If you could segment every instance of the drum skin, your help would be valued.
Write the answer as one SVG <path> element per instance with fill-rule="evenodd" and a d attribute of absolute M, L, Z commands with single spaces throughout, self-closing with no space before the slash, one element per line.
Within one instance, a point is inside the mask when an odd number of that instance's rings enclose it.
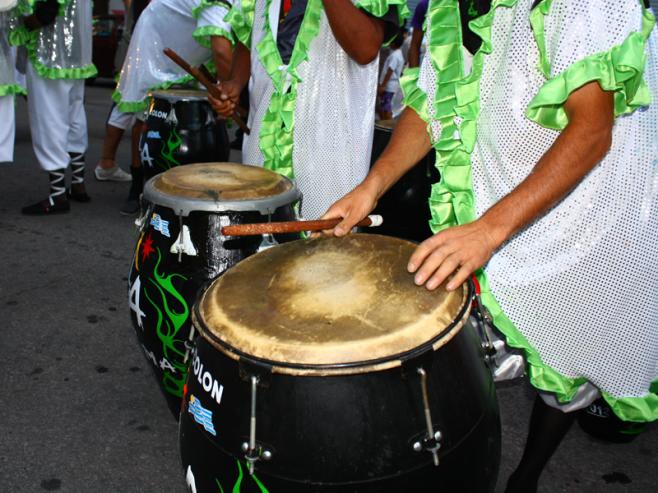
<path fill-rule="evenodd" d="M 158 97 L 157 91 L 152 97 L 148 111 L 144 129 L 139 142 L 140 159 L 144 173 L 144 181 L 175 166 L 193 163 L 220 161 L 229 161 L 230 145 L 225 122 L 215 118 L 211 105 L 204 99 L 198 98 L 190 100 L 171 101 L 173 98 Z M 181 97 L 191 91 L 180 91 Z M 174 94 L 177 91 L 167 91 Z"/>
<path fill-rule="evenodd" d="M 431 216 L 428 202 L 432 184 L 439 181 L 439 173 L 435 166 L 435 153 L 432 149 L 431 152 L 402 177 L 379 201 L 373 213 L 381 215 L 384 219 L 383 225 L 375 228 L 369 228 L 369 232 L 421 242 L 432 235 L 429 223 Z M 374 164 L 389 143 L 394 125 L 394 121 L 380 121 L 375 126 L 371 165 Z"/>
<path fill-rule="evenodd" d="M 189 230 L 190 238 L 197 251 L 197 256 L 179 255 L 169 252 L 180 233 L 180 219 L 172 209 L 153 204 L 146 217 L 146 222 L 139 235 L 129 277 L 129 299 L 132 323 L 139 342 L 160 386 L 163 391 L 172 414 L 178 418 L 185 379 L 187 375 L 186 344 L 190 336 L 191 326 L 190 314 L 200 288 L 233 265 L 256 252 L 262 237 L 224 238 L 219 233 L 222 225 L 261 222 L 267 218 L 256 211 L 215 213 L 196 211 L 181 219 Z M 291 205 L 278 208 L 272 216 L 273 221 L 294 220 L 294 212 Z M 280 242 L 288 241 L 296 237 L 284 236 L 276 238 Z"/>
<path fill-rule="evenodd" d="M 435 350 L 430 348 L 402 365 L 377 371 L 319 376 L 269 373 L 267 368 L 244 357 L 238 361 L 219 350 L 203 337 L 199 337 L 185 389 L 179 429 L 182 464 L 190 490 L 201 493 L 237 491 L 246 493 L 349 492 L 493 492 L 500 459 L 500 423 L 494 384 L 483 358 L 480 340 L 468 322 L 448 343 Z M 250 384 L 247 377 L 252 374 L 260 374 L 257 397 L 257 443 L 272 452 L 272 459 L 256 461 L 255 476 L 249 476 L 241 445 L 248 440 L 250 427 Z M 421 365 L 428 373 L 429 401 L 435 430 L 441 430 L 440 466 L 435 467 L 430 452 L 413 450 L 413 443 L 427 435 L 420 380 L 416 370 Z"/>

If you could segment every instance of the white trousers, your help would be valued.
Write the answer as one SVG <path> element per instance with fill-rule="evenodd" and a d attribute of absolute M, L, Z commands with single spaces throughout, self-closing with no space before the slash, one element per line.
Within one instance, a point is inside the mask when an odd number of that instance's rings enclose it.
<path fill-rule="evenodd" d="M 135 113 L 123 113 L 118 110 L 118 106 L 114 105 L 113 107 L 107 123 L 112 126 L 118 128 L 122 130 L 126 130 L 129 126 L 131 127 L 135 122 Z"/>
<path fill-rule="evenodd" d="M 15 132 L 15 99 L 13 95 L 0 97 L 0 162 L 9 162 L 13 161 Z"/>
<path fill-rule="evenodd" d="M 52 171 L 68 167 L 70 160 L 69 153 L 85 153 L 88 144 L 87 123 L 84 105 L 84 80 L 59 79 L 55 80 L 43 78 L 36 73 L 31 63 L 28 63 L 26 73 L 28 93 L 28 101 L 29 117 L 33 148 L 42 169 Z"/>

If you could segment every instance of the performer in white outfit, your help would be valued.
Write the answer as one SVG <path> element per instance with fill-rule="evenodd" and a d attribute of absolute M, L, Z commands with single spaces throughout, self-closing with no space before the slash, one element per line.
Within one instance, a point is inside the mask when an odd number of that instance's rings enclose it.
<path fill-rule="evenodd" d="M 47 199 L 22 209 L 23 214 L 38 215 L 66 212 L 70 209 L 66 191 L 65 178 L 66 169 L 71 165 L 71 189 L 69 194 L 72 199 L 82 202 L 90 201 L 84 186 L 84 154 L 87 148 L 87 126 L 84 108 L 84 79 L 94 76 L 97 72 L 91 61 L 92 25 L 92 7 L 89 1 L 77 0 L 21 0 L 13 13 L 22 17 L 20 26 L 11 32 L 12 43 L 25 45 L 28 55 L 26 76 L 29 96 L 28 105 L 33 148 L 41 167 L 50 174 L 50 193 Z"/>
<path fill-rule="evenodd" d="M 103 158 L 95 174 L 99 180 L 109 179 L 101 168 L 112 169 L 119 140 L 123 132 L 134 120 L 135 115 L 140 118 L 148 103 L 148 93 L 153 90 L 167 88 L 175 84 L 191 82 L 192 78 L 163 53 L 164 48 L 171 48 L 194 67 L 213 61 L 220 78 L 227 78 L 230 69 L 232 54 L 232 38 L 230 26 L 224 19 L 231 5 L 230 0 L 152 0 L 148 7 L 143 11 L 135 27 L 113 98 L 116 104 L 110 115 Z M 133 160 L 131 165 L 132 183 L 128 199 L 121 212 L 128 214 L 137 212 L 138 206 L 137 200 L 141 192 L 142 176 L 137 150 L 137 140 L 141 130 L 141 122 L 137 122 L 137 126 L 133 131 Z"/>
<path fill-rule="evenodd" d="M 573 421 L 574 412 L 602 396 L 617 416 L 626 421 L 646 422 L 658 419 L 658 247 L 658 103 L 658 40 L 653 13 L 640 0 L 618 3 L 601 0 L 494 0 L 490 13 L 470 23 L 484 41 L 466 76 L 459 41 L 445 34 L 460 31 L 457 0 L 431 0 L 427 16 L 429 48 L 418 81 L 406 81 L 408 105 L 389 147 L 362 185 L 332 207 L 325 216 L 346 218 L 334 233 L 343 235 L 372 208 L 378 197 L 433 144 L 442 181 L 435 185 L 430 200 L 434 236 L 421 244 L 408 263 L 417 283 L 432 290 L 443 283 L 452 290 L 475 271 L 482 287 L 482 300 L 508 345 L 525 354 L 527 374 L 541 396 L 536 401 L 524 457 L 508 483 L 507 492 L 535 493 L 541 472 Z"/>
<path fill-rule="evenodd" d="M 372 1 L 368 0 L 297 0 L 291 3 L 280 0 L 237 0 L 228 18 L 240 42 L 236 51 L 231 81 L 223 85 L 225 101 L 211 101 L 217 112 L 224 116 L 230 115 L 242 89 L 249 82 L 250 107 L 248 124 L 252 133 L 243 139 L 243 159 L 244 163 L 264 166 L 294 179 L 304 195 L 301 213 L 308 218 L 318 217 L 334 201 L 360 182 L 368 172 L 374 129 L 374 116 L 378 77 L 378 54 L 383 41 L 393 36 L 408 13 L 406 2 L 399 0 Z"/>
<path fill-rule="evenodd" d="M 9 10 L 14 7 L 15 1 L 0 0 L 0 123 L 0 162 L 13 162 L 15 131 L 15 94 L 25 94 L 24 88 L 17 84 L 14 76 L 15 52 L 9 45 L 9 35 L 11 20 Z"/>

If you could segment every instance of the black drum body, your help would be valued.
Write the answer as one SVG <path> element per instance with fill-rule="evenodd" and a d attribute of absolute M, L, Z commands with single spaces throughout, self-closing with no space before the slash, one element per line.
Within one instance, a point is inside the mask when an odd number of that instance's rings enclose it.
<path fill-rule="evenodd" d="M 176 166 L 187 164 L 220 161 L 229 161 L 230 145 L 225 122 L 216 118 L 211 106 L 202 91 L 177 90 L 155 91 L 152 95 L 143 132 L 140 139 L 139 150 L 145 180 Z"/>
<path fill-rule="evenodd" d="M 380 199 L 376 208 L 372 213 L 382 215 L 384 219 L 383 225 L 368 230 L 374 234 L 381 234 L 421 242 L 432 235 L 429 223 L 431 216 L 428 202 L 432 184 L 439 181 L 439 173 L 435 166 L 435 153 L 433 150 L 409 171 Z M 388 144 L 392 133 L 392 125 L 384 125 L 388 122 L 378 122 L 375 126 L 371 165 L 375 163 Z"/>
<path fill-rule="evenodd" d="M 495 486 L 500 456 L 500 423 L 494 384 L 482 357 L 480 340 L 469 324 L 438 350 L 430 349 L 400 365 L 373 371 L 325 376 L 280 373 L 247 358 L 234 359 L 219 351 L 204 338 L 199 337 L 185 390 L 180 420 L 180 436 L 182 463 L 190 489 L 197 492 L 238 491 L 246 493 L 347 492 L 492 492 Z M 422 449 L 423 439 L 428 435 L 420 379 L 416 369 L 421 366 L 427 370 L 430 408 L 434 430 L 440 431 L 439 467 L 435 466 L 431 452 Z M 250 416 L 253 375 L 258 375 L 256 407 L 256 442 L 261 453 L 253 476 L 249 474 L 245 452 L 250 436 Z"/>

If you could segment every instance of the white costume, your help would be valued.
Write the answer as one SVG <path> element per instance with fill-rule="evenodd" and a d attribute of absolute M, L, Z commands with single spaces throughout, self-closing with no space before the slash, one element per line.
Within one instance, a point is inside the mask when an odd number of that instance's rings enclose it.
<path fill-rule="evenodd" d="M 8 162 L 13 161 L 15 131 L 15 94 L 25 94 L 25 90 L 16 83 L 14 76 L 14 69 L 15 61 L 14 50 L 9 45 L 10 13 L 6 12 L 0 12 L 0 123 L 0 162 Z"/>
<path fill-rule="evenodd" d="M 251 51 L 250 108 L 249 118 L 250 136 L 243 136 L 243 161 L 248 164 L 261 165 L 295 179 L 303 195 L 302 215 L 308 219 L 320 217 L 332 203 L 350 191 L 363 180 L 369 169 L 373 138 L 379 59 L 362 66 L 348 56 L 334 36 L 320 0 L 309 0 L 289 65 L 283 65 L 276 43 L 281 0 L 236 0 L 229 19 L 237 36 Z M 376 15 L 383 15 L 390 5 L 404 3 L 394 0 L 375 2 L 385 6 L 384 12 L 371 11 L 369 5 L 374 2 L 352 0 L 356 5 Z"/>
<path fill-rule="evenodd" d="M 232 40 L 229 25 L 224 21 L 230 2 L 211 2 L 207 0 L 153 0 L 142 13 L 135 27 L 113 99 L 117 103 L 118 111 L 125 113 L 134 113 L 146 109 L 148 91 L 192 80 L 184 71 L 163 53 L 164 48 L 171 48 L 194 67 L 207 62 L 211 59 L 210 36 L 222 36 Z M 115 111 L 110 120 L 111 124 L 118 116 Z"/>
<path fill-rule="evenodd" d="M 28 103 L 31 132 L 34 151 L 42 168 L 47 171 L 66 169 L 70 162 L 69 153 L 83 154 L 87 147 L 87 126 L 83 103 L 84 95 L 84 79 L 96 75 L 96 70 L 91 61 L 92 27 L 92 7 L 90 2 L 79 0 L 60 1 L 60 12 L 53 24 L 31 32 L 22 27 L 14 30 L 12 39 L 25 45 L 28 52 L 28 63 L 26 75 L 29 96 Z M 38 1 L 22 0 L 17 8 L 19 14 L 30 15 Z"/>
<path fill-rule="evenodd" d="M 631 421 L 658 420 L 658 398 L 655 385 L 658 372 L 658 101 L 658 38 L 653 28 L 653 15 L 635 0 L 621 5 L 603 0 L 543 0 L 531 13 L 532 0 L 494 0 L 490 13 L 472 22 L 484 40 L 468 78 L 449 71 L 451 56 L 440 56 L 452 50 L 454 62 L 459 51 L 438 35 L 450 25 L 445 16 L 453 0 L 432 0 L 427 17 L 429 48 L 418 82 L 418 91 L 406 95 L 411 106 L 427 120 L 442 176 L 431 197 L 434 230 L 474 220 L 510 192 L 526 177 L 569 122 L 562 106 L 570 93 L 589 82 L 597 80 L 604 90 L 615 92 L 615 118 L 612 149 L 571 193 L 539 219 L 514 236 L 493 255 L 482 276 L 483 300 L 510 346 L 525 350 L 531 382 L 541 391 L 552 392 L 560 403 L 582 398 L 581 408 L 597 397 L 596 386 L 619 417 Z"/>

